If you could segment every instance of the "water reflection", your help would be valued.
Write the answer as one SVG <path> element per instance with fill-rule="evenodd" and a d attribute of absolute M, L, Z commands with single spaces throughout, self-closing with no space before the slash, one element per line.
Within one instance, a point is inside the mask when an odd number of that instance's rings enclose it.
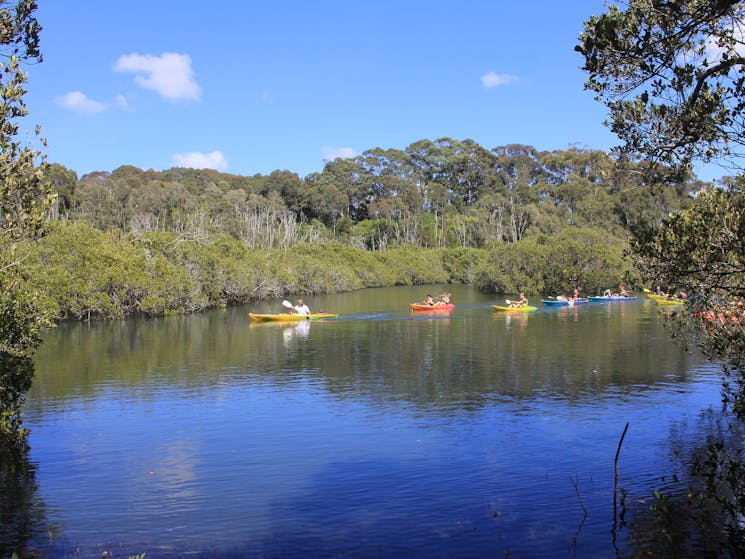
<path fill-rule="evenodd" d="M 452 308 L 432 308 L 434 309 L 418 310 L 412 310 L 410 315 L 414 318 L 439 317 L 448 317 L 452 314 L 453 310 Z"/>
<path fill-rule="evenodd" d="M 516 314 L 492 312 L 492 298 L 464 288 L 452 288 L 456 309 L 444 315 L 411 313 L 407 302 L 418 299 L 419 287 L 322 296 L 311 306 L 340 312 L 339 320 L 259 325 L 248 322 L 247 309 L 228 309 L 197 316 L 65 325 L 50 333 L 37 355 L 38 372 L 27 407 L 35 459 L 40 468 L 40 489 L 29 498 L 53 504 L 52 520 L 61 522 L 65 531 L 56 539 L 89 550 L 100 542 L 127 541 L 129 554 L 168 549 L 212 556 L 318 557 L 322 556 L 457 557 L 513 554 L 517 556 L 558 556 L 572 546 L 577 556 L 606 557 L 615 555 L 610 537 L 612 458 L 623 423 L 632 422 L 622 466 L 624 486 L 646 489 L 667 463 L 658 450 L 668 437 L 662 426 L 719 398 L 701 359 L 672 344 L 653 307 L 646 305 L 561 307 Z M 590 514 L 585 522 L 571 478 L 577 483 Z M 116 511 L 109 510 L 101 503 L 117 503 Z"/>
<path fill-rule="evenodd" d="M 526 313 L 494 313 L 494 318 L 495 322 L 504 323 L 506 328 L 515 327 L 519 329 L 525 329 L 527 326 L 529 318 L 529 313 L 525 312 Z"/>
<path fill-rule="evenodd" d="M 206 386 L 231 378 L 258 376 L 282 385 L 285 371 L 317 370 L 332 393 L 352 387 L 357 397 L 368 391 L 375 395 L 387 387 L 390 398 L 440 402 L 439 394 L 473 396 L 497 393 L 510 396 L 603 397 L 604 392 L 613 397 L 620 391 L 641 390 L 673 375 L 677 381 L 686 381 L 689 356 L 671 343 L 657 320 L 647 320 L 643 306 L 627 303 L 615 305 L 585 305 L 581 308 L 558 307 L 531 313 L 493 313 L 489 308 L 476 306 L 442 314 L 395 312 L 372 315 L 350 315 L 331 321 L 252 325 L 241 311 L 221 311 L 200 316 L 94 324 L 65 324 L 50 334 L 39 354 L 39 380 L 32 389 L 31 406 L 44 406 L 69 396 L 92 395 L 112 382 L 133 388 L 139 385 Z"/>
<path fill-rule="evenodd" d="M 36 477 L 36 466 L 30 462 L 26 453 L 4 450 L 0 455 L 0 557 L 9 557 L 14 553 L 31 556 L 35 554 L 34 550 L 47 535 L 54 533 L 54 529 L 47 521 L 44 500 L 39 494 L 39 489 Z"/>
<path fill-rule="evenodd" d="M 289 348 L 293 341 L 298 338 L 307 338 L 310 333 L 311 321 L 301 321 L 292 326 L 284 328 L 283 333 L 283 337 L 285 348 Z"/>

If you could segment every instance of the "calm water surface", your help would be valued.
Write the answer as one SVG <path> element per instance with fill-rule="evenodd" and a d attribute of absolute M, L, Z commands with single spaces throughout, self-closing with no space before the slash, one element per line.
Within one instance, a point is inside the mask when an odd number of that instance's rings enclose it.
<path fill-rule="evenodd" d="M 34 511 L 30 542 L 47 557 L 99 557 L 104 549 L 120 557 L 146 552 L 148 557 L 505 557 L 613 557 L 631 554 L 629 529 L 613 530 L 613 460 L 624 425 L 630 423 L 619 461 L 620 485 L 636 499 L 646 498 L 679 468 L 671 453 L 698 445 L 698 425 L 708 409 L 719 405 L 719 369 L 673 343 L 652 300 L 544 309 L 518 316 L 494 313 L 489 305 L 503 301 L 466 287 L 452 286 L 456 309 L 449 313 L 410 313 L 407 305 L 442 287 L 391 288 L 309 298 L 311 308 L 340 312 L 339 320 L 297 324 L 251 324 L 246 313 L 280 311 L 279 300 L 187 317 L 64 325 L 49 333 L 37 356 L 37 376 L 27 404 L 35 479 L 26 505 Z"/>

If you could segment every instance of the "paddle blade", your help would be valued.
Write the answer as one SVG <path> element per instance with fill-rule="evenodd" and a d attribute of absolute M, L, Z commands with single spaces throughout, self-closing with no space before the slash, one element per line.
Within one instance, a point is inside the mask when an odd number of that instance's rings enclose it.
<path fill-rule="evenodd" d="M 292 303 L 286 300 L 283 300 L 282 303 L 283 306 L 287 308 L 291 308 L 293 307 Z"/>
<path fill-rule="evenodd" d="M 645 288 L 642 290 L 646 293 L 651 293 L 651 290 L 647 288 Z"/>
<path fill-rule="evenodd" d="M 508 299 L 505 299 L 506 302 L 509 306 L 512 302 L 512 301 Z"/>

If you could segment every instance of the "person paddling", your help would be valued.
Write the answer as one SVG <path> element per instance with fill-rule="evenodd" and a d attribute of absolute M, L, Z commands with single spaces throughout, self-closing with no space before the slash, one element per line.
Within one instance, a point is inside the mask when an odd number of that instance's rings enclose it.
<path fill-rule="evenodd" d="M 520 299 L 517 301 L 512 301 L 509 303 L 509 307 L 513 308 L 517 308 L 524 307 L 528 305 L 528 300 L 525 296 L 523 292 L 520 292 L 519 297 L 520 295 Z"/>
<path fill-rule="evenodd" d="M 298 299 L 297 303 L 294 307 L 295 313 L 302 316 L 310 316 L 311 312 L 308 306 L 304 303 L 302 299 Z"/>

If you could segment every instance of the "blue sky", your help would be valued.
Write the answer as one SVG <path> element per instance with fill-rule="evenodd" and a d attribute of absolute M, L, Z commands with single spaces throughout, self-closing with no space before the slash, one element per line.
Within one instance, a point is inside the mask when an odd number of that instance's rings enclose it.
<path fill-rule="evenodd" d="M 267 174 L 276 169 L 294 171 L 302 177 L 322 170 L 325 159 L 353 156 L 375 147 L 401 149 L 421 139 L 472 139 L 487 149 L 514 143 L 531 145 L 541 150 L 567 149 L 572 146 L 607 150 L 617 141 L 602 123 L 607 112 L 583 87 L 582 58 L 573 50 L 584 20 L 605 10 L 603 0 L 513 2 L 504 0 L 448 2 L 438 0 L 320 1 L 312 2 L 129 0 L 123 3 L 97 0 L 43 1 L 38 10 L 44 63 L 28 67 L 28 124 L 41 124 L 49 161 L 60 163 L 82 175 L 94 171 L 111 171 L 124 164 L 157 171 L 177 166 L 208 167 L 239 175 Z"/>

